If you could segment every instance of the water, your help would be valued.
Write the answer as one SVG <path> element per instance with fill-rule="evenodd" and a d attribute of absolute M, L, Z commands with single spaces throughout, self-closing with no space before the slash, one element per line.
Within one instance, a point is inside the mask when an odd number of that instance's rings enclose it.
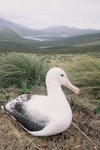
<path fill-rule="evenodd" d="M 52 38 L 56 38 L 63 37 L 61 38 L 68 37 L 69 37 L 69 35 L 65 35 L 64 34 L 60 35 L 54 35 L 56 36 L 50 35 L 44 35 L 30 36 L 23 36 L 23 38 L 28 39 L 34 40 L 37 41 L 42 41 L 40 42 L 44 41 L 48 41 L 54 39 Z"/>
<path fill-rule="evenodd" d="M 37 37 L 31 36 L 25 36 L 22 38 L 29 39 L 37 41 L 45 41 L 47 39 Z"/>

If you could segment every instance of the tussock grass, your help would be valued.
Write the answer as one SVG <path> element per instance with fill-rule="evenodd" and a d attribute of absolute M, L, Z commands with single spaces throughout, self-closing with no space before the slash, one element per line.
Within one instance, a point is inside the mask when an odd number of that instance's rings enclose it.
<path fill-rule="evenodd" d="M 98 146 L 100 146 L 99 122 L 100 102 L 99 104 L 100 92 L 100 86 L 99 82 L 100 74 L 99 76 L 100 70 L 100 62 L 99 58 L 94 57 L 86 55 L 56 55 L 54 60 L 52 55 L 46 55 L 42 57 L 39 54 L 38 59 L 36 56 L 21 54 L 11 54 L 6 56 L 4 54 L 0 58 L 0 82 L 3 81 L 2 83 L 6 86 L 11 85 L 6 88 L 0 88 L 0 93 L 1 93 L 0 97 L 1 106 L 4 102 L 2 100 L 13 98 L 18 95 L 23 93 L 32 92 L 33 94 L 33 87 L 35 94 L 45 94 L 46 90 L 45 86 L 40 84 L 44 82 L 45 73 L 48 69 L 44 58 L 46 58 L 46 63 L 49 59 L 48 63 L 52 66 L 58 66 L 64 69 L 68 73 L 68 77 L 72 83 L 80 88 L 80 92 L 79 96 L 75 96 L 71 91 L 65 88 L 64 91 L 71 105 L 73 112 L 73 120 L 76 125 Z M 20 150 L 18 149 L 27 150 L 65 150 L 69 149 L 73 150 L 77 149 L 78 150 L 83 149 L 87 150 L 91 149 L 92 150 L 96 149 L 93 144 L 86 139 L 73 125 L 66 131 L 64 133 L 49 137 L 35 137 L 23 131 L 21 127 L 0 109 L 0 150 L 14 150 L 12 149 Z M 11 79 L 7 81 L 6 78 L 1 78 L 4 74 L 2 69 L 6 69 L 7 65 L 11 70 L 10 65 L 13 66 L 13 63 L 18 73 L 18 81 L 14 80 L 11 83 L 12 76 L 10 77 Z M 11 84 L 21 85 L 23 87 L 17 87 L 14 85 L 13 86 Z M 14 62 L 15 60 L 20 62 L 18 64 Z M 33 69 L 34 65 L 39 67 L 34 67 L 35 71 L 29 68 Z M 27 86 L 34 85 L 28 89 Z M 93 110 L 98 113 L 94 115 Z M 13 62 L 9 59 L 12 58 Z M 36 59 L 36 65 L 34 63 Z M 29 78 L 30 74 L 32 77 Z M 11 72 L 12 74 L 13 67 Z M 10 60 L 12 63 L 10 64 Z M 33 75 L 34 72 L 34 77 Z M 31 74 L 32 71 L 32 75 Z M 2 72 L 2 76 L 1 75 Z"/>
<path fill-rule="evenodd" d="M 78 99 L 76 98 L 75 98 L 77 102 L 75 103 L 81 104 L 86 107 L 91 109 L 99 113 L 100 111 L 100 104 L 98 102 L 100 100 L 100 62 L 99 58 L 93 57 L 94 56 L 82 55 L 77 55 L 68 63 L 66 69 L 68 73 L 68 76 L 74 85 L 76 85 L 80 90 L 80 94 Z M 97 103 L 94 106 L 93 103 L 94 102 L 96 101 Z M 73 94 L 73 98 L 74 100 L 74 96 Z"/>
<path fill-rule="evenodd" d="M 37 57 L 33 55 L 29 55 L 14 53 L 5 56 L 1 58 L 0 63 L 0 84 L 3 86 L 11 86 L 9 85 L 23 86 L 23 84 L 27 86 L 34 85 L 36 85 L 44 83 L 45 75 L 48 69 L 48 67 L 43 57 Z"/>
<path fill-rule="evenodd" d="M 76 84 L 81 87 L 93 87 L 100 86 L 100 60 L 96 58 L 89 57 L 89 56 L 84 55 L 82 56 L 76 56 L 72 61 L 70 64 L 69 69 L 68 67 L 69 75 Z M 74 75 L 74 79 L 73 77 Z"/>

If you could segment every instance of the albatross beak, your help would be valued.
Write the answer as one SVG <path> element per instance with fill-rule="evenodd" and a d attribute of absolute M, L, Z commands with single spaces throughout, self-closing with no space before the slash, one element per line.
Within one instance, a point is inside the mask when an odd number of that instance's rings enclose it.
<path fill-rule="evenodd" d="M 67 79 L 66 85 L 67 87 L 68 88 L 74 92 L 74 93 L 78 95 L 79 93 L 79 89 L 76 87 Z"/>

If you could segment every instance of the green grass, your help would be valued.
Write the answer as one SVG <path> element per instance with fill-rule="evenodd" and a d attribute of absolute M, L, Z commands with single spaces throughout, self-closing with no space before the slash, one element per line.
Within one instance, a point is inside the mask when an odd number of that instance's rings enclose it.
<path fill-rule="evenodd" d="M 3 88 L 7 88 L 8 92 L 5 92 L 5 94 L 3 94 L 2 90 L 0 96 L 2 100 L 8 99 L 21 94 L 26 93 L 30 93 L 45 94 L 46 92 L 45 85 L 44 87 L 46 73 L 48 70 L 48 66 L 51 67 L 58 66 L 62 68 L 66 71 L 71 82 L 75 85 L 80 88 L 80 94 L 78 98 L 74 96 L 72 92 L 69 90 L 64 89 L 67 96 L 71 94 L 73 95 L 71 99 L 73 100 L 75 99 L 77 103 L 89 108 L 89 107 L 95 111 L 95 112 L 99 113 L 100 111 L 98 103 L 94 104 L 95 101 L 98 102 L 100 98 L 100 66 L 99 53 L 95 55 L 88 55 L 82 54 L 76 55 L 72 54 L 68 55 L 61 54 L 51 55 L 41 55 L 25 54 L 11 53 L 13 54 L 2 55 L 0 61 L 0 86 Z M 12 92 L 8 90 L 11 86 L 12 88 L 13 86 L 14 92 Z M 16 88 L 17 86 L 17 90 L 16 92 Z M 40 93 L 36 93 L 39 92 L 40 90 Z"/>
<path fill-rule="evenodd" d="M 13 85 L 19 86 L 23 86 L 23 84 L 27 87 L 33 85 L 38 85 L 44 83 L 45 76 L 48 69 L 48 67 L 43 57 L 37 57 L 33 55 L 27 55 L 23 54 L 13 53 L 14 54 L 9 54 L 3 57 L 1 57 L 0 62 L 0 80 L 1 86 L 5 86 L 7 87 Z"/>
<path fill-rule="evenodd" d="M 65 70 L 68 75 L 69 80 L 76 86 L 80 88 L 80 94 L 77 96 L 71 91 L 66 88 L 62 88 L 71 106 L 73 113 L 73 120 L 76 124 L 83 132 L 87 134 L 89 138 L 93 140 L 94 143 L 98 146 L 100 146 L 100 140 L 99 128 L 100 124 L 99 120 L 100 114 L 99 116 L 100 110 L 100 80 L 99 82 L 100 74 L 100 62 L 98 53 L 92 55 L 80 54 L 76 55 L 72 54 L 68 55 L 61 54 L 51 55 L 43 55 L 41 58 L 41 55 L 19 54 L 13 53 L 15 54 L 3 55 L 1 53 L 0 60 L 0 74 L 2 73 L 2 76 L 0 75 L 0 105 L 3 105 L 8 99 L 12 99 L 21 94 L 26 93 L 40 94 L 45 95 L 46 93 L 46 88 L 44 85 L 44 81 L 45 75 L 48 69 L 48 65 L 53 67 L 58 66 Z M 47 137 L 34 137 L 23 131 L 21 127 L 14 121 L 2 110 L 0 110 L 0 150 L 6 150 L 4 149 L 11 150 L 15 149 L 18 150 L 20 149 L 25 150 L 56 150 L 69 149 L 73 150 L 77 149 L 78 150 L 82 149 L 89 150 L 89 149 L 93 150 L 95 149 L 94 145 L 90 142 L 72 125 L 70 126 L 68 130 L 61 134 L 55 136 Z M 5 75 L 13 75 L 8 78 L 14 79 L 12 83 L 7 77 L 8 76 L 3 77 Z"/>
<path fill-rule="evenodd" d="M 92 56 L 82 55 L 81 56 L 77 56 L 73 58 L 72 63 L 70 65 L 70 70 L 69 68 L 70 76 L 72 75 L 70 74 L 74 74 L 74 80 L 76 80 L 78 86 L 85 87 L 89 86 L 92 87 L 100 86 L 100 60 Z"/>
<path fill-rule="evenodd" d="M 80 103 L 84 106 L 90 109 L 95 111 L 96 113 L 100 113 L 100 104 L 98 102 L 100 99 L 100 62 L 99 58 L 93 56 L 85 55 L 77 55 L 73 57 L 71 61 L 70 59 L 70 63 L 67 64 L 67 68 L 68 74 L 69 77 L 73 84 L 74 83 L 78 88 L 79 86 L 80 92 L 79 99 L 76 99 L 76 100 L 78 104 Z"/>

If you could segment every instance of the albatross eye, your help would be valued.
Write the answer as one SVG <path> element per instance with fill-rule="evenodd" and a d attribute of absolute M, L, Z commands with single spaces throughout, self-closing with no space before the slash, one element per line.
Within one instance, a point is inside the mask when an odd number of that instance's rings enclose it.
<path fill-rule="evenodd" d="M 62 78 L 64 75 L 65 74 L 61 74 Z"/>

